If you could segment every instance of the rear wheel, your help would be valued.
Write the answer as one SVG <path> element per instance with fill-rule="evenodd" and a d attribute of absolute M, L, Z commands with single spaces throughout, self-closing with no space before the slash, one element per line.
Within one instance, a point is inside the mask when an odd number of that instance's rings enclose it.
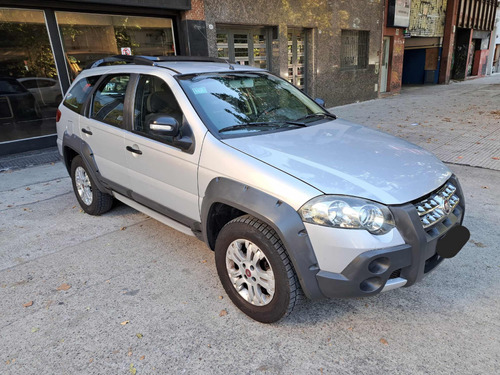
<path fill-rule="evenodd" d="M 218 274 L 226 292 L 235 305 L 252 319 L 265 323 L 272 323 L 290 314 L 297 302 L 300 292 L 300 287 L 294 269 L 283 244 L 274 230 L 270 226 L 251 216 L 247 215 L 235 219 L 225 225 L 218 235 L 215 248 L 215 255 Z"/>
<path fill-rule="evenodd" d="M 96 186 L 94 181 L 82 159 L 81 156 L 77 156 L 72 160 L 71 169 L 71 175 L 74 192 L 80 205 L 85 212 L 91 215 L 100 215 L 110 210 L 113 203 L 113 197 L 108 194 L 101 192 Z"/>

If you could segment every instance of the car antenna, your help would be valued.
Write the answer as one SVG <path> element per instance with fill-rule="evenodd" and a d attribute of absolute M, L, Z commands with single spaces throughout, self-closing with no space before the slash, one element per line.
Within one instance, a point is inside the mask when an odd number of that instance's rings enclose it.
<path fill-rule="evenodd" d="M 229 69 L 231 70 L 235 70 L 235 69 L 234 67 L 228 59 L 224 59 L 225 62 L 229 65 Z"/>

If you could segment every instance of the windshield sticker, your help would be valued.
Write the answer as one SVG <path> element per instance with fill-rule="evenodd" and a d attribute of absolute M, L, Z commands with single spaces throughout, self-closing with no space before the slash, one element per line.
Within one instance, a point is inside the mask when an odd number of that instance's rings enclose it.
<path fill-rule="evenodd" d="M 207 87 L 193 87 L 192 90 L 195 95 L 204 94 L 208 92 L 206 88 Z"/>

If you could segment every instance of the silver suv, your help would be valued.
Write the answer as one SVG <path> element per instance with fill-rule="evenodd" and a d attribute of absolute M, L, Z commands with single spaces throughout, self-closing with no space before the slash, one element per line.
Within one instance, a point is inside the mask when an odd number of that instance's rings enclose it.
<path fill-rule="evenodd" d="M 277 321 L 291 312 L 303 293 L 309 298 L 370 296 L 386 290 L 413 285 L 442 261 L 457 254 L 469 238 L 469 231 L 461 225 L 464 215 L 464 197 L 457 179 L 446 166 L 425 150 L 395 137 L 340 119 L 324 109 L 321 99 L 313 100 L 288 82 L 264 70 L 208 58 L 116 57 L 100 60 L 81 73 L 72 85 L 59 109 L 57 117 L 58 147 L 72 180 L 76 197 L 84 211 L 94 216 L 110 210 L 114 198 L 174 228 L 203 240 L 214 251 L 217 271 L 225 291 L 237 307 L 253 319 L 267 323 Z M 108 65 L 118 59 L 127 63 Z"/>

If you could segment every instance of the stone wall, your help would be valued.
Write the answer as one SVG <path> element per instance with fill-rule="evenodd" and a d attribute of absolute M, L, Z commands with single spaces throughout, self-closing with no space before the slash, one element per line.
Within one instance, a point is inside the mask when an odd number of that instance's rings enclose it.
<path fill-rule="evenodd" d="M 237 25 L 273 27 L 276 31 L 272 46 L 272 71 L 276 74 L 284 76 L 287 71 L 287 29 L 290 27 L 306 29 L 308 45 L 308 68 L 309 73 L 307 91 L 311 96 L 325 99 L 327 106 L 332 106 L 375 98 L 378 94 L 377 90 L 382 31 L 383 2 L 379 0 L 334 1 L 330 0 L 205 0 L 205 12 L 209 53 L 212 57 L 217 55 L 216 40 L 216 31 L 218 26 Z M 351 70 L 341 70 L 340 65 L 341 29 L 370 31 L 368 65 L 367 69 Z"/>

